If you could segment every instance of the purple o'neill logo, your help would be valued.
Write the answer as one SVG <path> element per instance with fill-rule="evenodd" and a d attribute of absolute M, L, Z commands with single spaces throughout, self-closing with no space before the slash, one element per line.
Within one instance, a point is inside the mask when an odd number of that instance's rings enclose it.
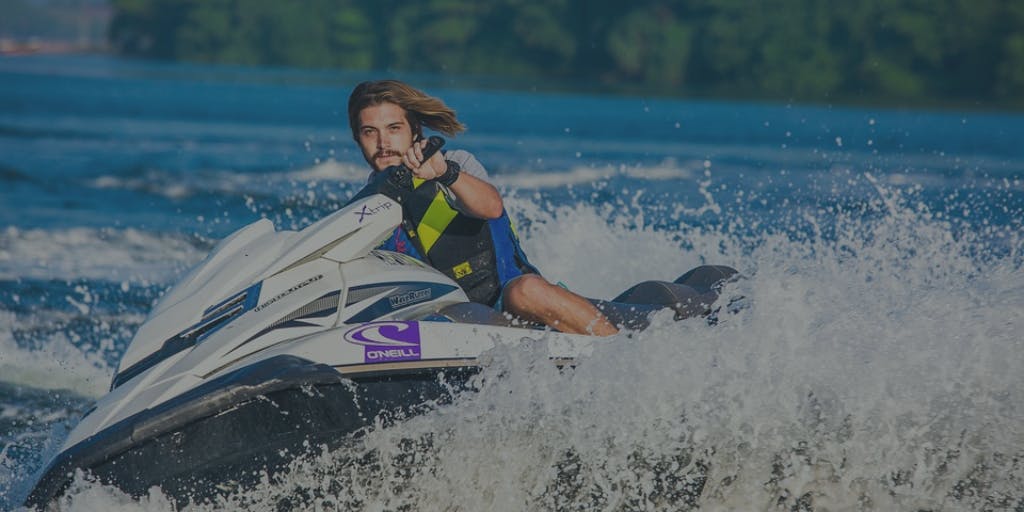
<path fill-rule="evenodd" d="M 364 346 L 364 362 L 369 363 L 419 360 L 421 356 L 419 327 L 417 322 L 389 321 L 391 322 L 375 322 L 361 325 L 346 332 L 343 337 L 347 342 Z"/>

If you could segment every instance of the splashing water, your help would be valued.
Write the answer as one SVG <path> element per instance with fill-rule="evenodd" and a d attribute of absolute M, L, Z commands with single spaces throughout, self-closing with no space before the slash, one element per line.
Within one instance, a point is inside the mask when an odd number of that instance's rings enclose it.
<path fill-rule="evenodd" d="M 943 112 L 483 91 L 454 88 L 460 77 L 445 74 L 430 83 L 472 129 L 448 146 L 472 149 L 501 189 L 531 260 L 551 279 L 585 295 L 608 298 L 640 280 L 673 278 L 701 263 L 734 265 L 746 278 L 728 286 L 724 300 L 743 297 L 739 311 L 719 314 L 719 325 L 657 317 L 649 330 L 608 340 L 569 370 L 552 367 L 544 344 L 497 347 L 476 380 L 477 391 L 408 421 L 369 429 L 345 448 L 296 462 L 293 471 L 216 503 L 179 507 L 158 489 L 133 499 L 82 475 L 60 505 L 62 510 L 333 510 L 1024 510 L 1022 342 L 1024 301 L 1024 158 L 1019 141 L 1024 119 L 1013 113 Z M 302 87 L 302 73 L 128 61 L 107 56 L 30 56 L 0 60 L 0 314 L 0 510 L 15 508 L 92 399 L 103 392 L 125 346 L 159 295 L 220 238 L 260 216 L 285 229 L 299 229 L 335 210 L 365 181 L 366 168 L 341 112 L 346 86 L 378 76 L 345 74 Z"/>
<path fill-rule="evenodd" d="M 1024 505 L 1024 340 L 1024 273 L 1018 235 L 1010 228 L 970 232 L 931 212 L 908 190 L 889 188 L 866 176 L 875 197 L 859 204 L 799 212 L 799 228 L 738 229 L 739 221 L 721 223 L 718 228 L 657 229 L 653 213 L 636 204 L 559 206 L 520 198 L 510 201 L 532 260 L 549 275 L 588 295 L 608 296 L 641 279 L 671 277 L 703 261 L 735 265 L 747 278 L 727 287 L 726 297 L 744 296 L 747 306 L 712 327 L 699 320 L 676 322 L 658 316 L 649 330 L 610 339 L 572 369 L 559 370 L 549 363 L 546 345 L 500 346 L 487 354 L 487 365 L 475 379 L 476 391 L 398 425 L 370 429 L 344 449 L 297 461 L 290 472 L 214 504 L 186 506 L 187 511 L 230 508 L 273 511 L 283 506 L 328 510 L 672 510 L 692 508 L 703 510 L 1020 510 Z M 64 509 L 172 510 L 172 501 L 156 490 L 138 502 L 82 477 L 64 501 Z"/>

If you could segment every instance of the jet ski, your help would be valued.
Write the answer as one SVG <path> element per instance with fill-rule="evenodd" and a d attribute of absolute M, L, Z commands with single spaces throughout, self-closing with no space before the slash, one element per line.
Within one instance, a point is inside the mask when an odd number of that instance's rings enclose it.
<path fill-rule="evenodd" d="M 479 368 L 481 355 L 501 343 L 546 343 L 555 364 L 566 365 L 589 351 L 602 338 L 561 333 L 512 319 L 487 306 L 469 301 L 463 290 L 444 274 L 408 255 L 376 249 L 402 223 L 402 190 L 409 185 L 409 170 L 399 167 L 385 170 L 342 209 L 299 231 L 276 230 L 270 220 L 259 220 L 231 234 L 159 301 L 129 344 L 114 375 L 110 391 L 89 409 L 42 472 L 25 505 L 42 508 L 60 498 L 80 470 L 133 496 L 145 496 L 153 485 L 180 503 L 199 502 L 256 484 L 264 474 L 272 475 L 312 447 L 335 449 L 375 424 L 387 424 L 450 400 Z M 643 329 L 651 312 L 672 308 L 677 319 L 704 315 L 710 322 L 721 285 L 737 273 L 725 266 L 701 266 L 670 282 L 650 281 L 636 285 L 612 300 L 594 300 L 612 322 L 629 329 Z"/>

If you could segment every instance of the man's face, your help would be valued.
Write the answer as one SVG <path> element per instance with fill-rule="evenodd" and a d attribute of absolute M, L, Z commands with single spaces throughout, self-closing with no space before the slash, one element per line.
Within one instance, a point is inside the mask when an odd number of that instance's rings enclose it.
<path fill-rule="evenodd" d="M 390 103 L 381 104 L 367 107 L 359 113 L 359 124 L 357 139 L 365 159 L 375 171 L 380 171 L 390 166 L 401 164 L 402 156 L 411 147 L 413 140 L 413 131 L 407 120 L 405 110 L 397 105 Z"/>

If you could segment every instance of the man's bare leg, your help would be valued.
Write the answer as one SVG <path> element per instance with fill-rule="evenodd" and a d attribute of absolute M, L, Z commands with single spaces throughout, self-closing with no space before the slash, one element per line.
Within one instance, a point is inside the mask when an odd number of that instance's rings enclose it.
<path fill-rule="evenodd" d="M 615 334 L 619 331 L 595 306 L 586 299 L 570 291 L 546 281 L 543 277 L 533 274 L 525 274 L 508 283 L 503 293 L 503 304 L 506 311 L 524 319 L 545 324 L 561 332 L 605 336 Z"/>

